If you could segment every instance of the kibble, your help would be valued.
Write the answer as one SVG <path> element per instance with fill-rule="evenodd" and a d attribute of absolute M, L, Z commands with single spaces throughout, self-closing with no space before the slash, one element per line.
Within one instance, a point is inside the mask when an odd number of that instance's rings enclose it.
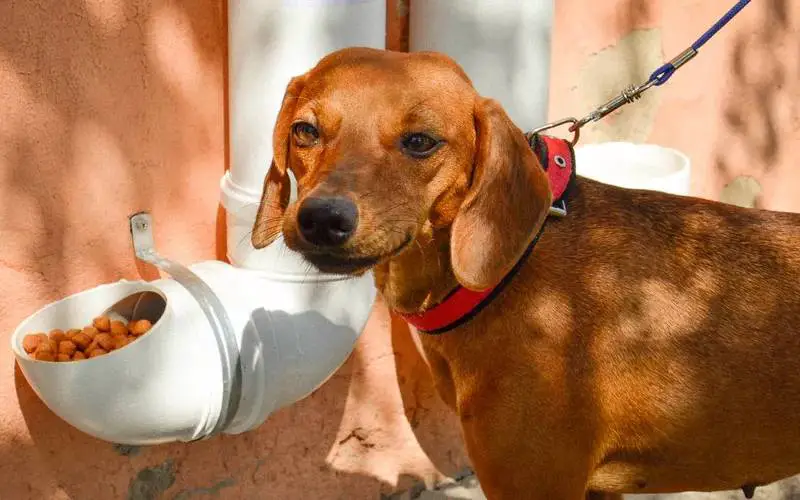
<path fill-rule="evenodd" d="M 36 348 L 33 354 L 34 359 L 42 361 L 55 361 L 57 353 L 57 346 L 52 345 L 56 342 L 49 339 L 40 342 Z"/>
<path fill-rule="evenodd" d="M 112 335 L 127 335 L 129 332 L 127 327 L 124 322 L 115 320 L 110 322 L 110 331 Z"/>
<path fill-rule="evenodd" d="M 68 356 L 72 356 L 77 350 L 77 345 L 73 342 L 69 340 L 64 340 L 59 343 L 58 350 L 58 354 L 64 354 Z"/>
<path fill-rule="evenodd" d="M 107 354 L 107 351 L 101 348 L 96 348 L 89 353 L 89 358 L 93 358 Z"/>
<path fill-rule="evenodd" d="M 87 353 L 87 354 L 92 352 L 94 350 L 100 348 L 100 346 L 96 338 L 95 339 L 91 341 L 90 345 L 83 351 Z"/>
<path fill-rule="evenodd" d="M 55 329 L 50 331 L 49 336 L 50 339 L 59 342 L 66 339 L 66 335 L 64 331 L 59 329 Z"/>
<path fill-rule="evenodd" d="M 125 346 L 130 342 L 126 336 L 114 336 L 113 339 L 113 349 L 120 349 Z"/>
<path fill-rule="evenodd" d="M 91 343 L 92 339 L 88 337 L 85 333 L 81 332 L 72 337 L 72 342 L 74 342 L 78 348 L 82 350 L 86 350 Z"/>
<path fill-rule="evenodd" d="M 49 351 L 41 351 L 37 350 L 34 354 L 34 359 L 41 361 L 49 361 L 51 362 L 56 361 L 56 354 L 48 350 Z"/>
<path fill-rule="evenodd" d="M 83 328 L 82 333 L 88 336 L 90 339 L 94 339 L 99 332 L 98 329 L 93 326 L 87 326 Z"/>
<path fill-rule="evenodd" d="M 57 345 L 55 349 L 54 349 L 51 341 L 47 340 L 48 341 L 41 341 L 37 347 L 35 352 L 50 352 L 54 354 L 57 352 Z"/>
<path fill-rule="evenodd" d="M 114 346 L 114 342 L 112 336 L 107 333 L 101 333 L 94 339 L 100 347 L 107 351 L 112 350 Z"/>
<path fill-rule="evenodd" d="M 110 323 L 111 323 L 110 318 L 105 316 L 101 316 L 93 319 L 93 326 L 98 330 L 102 332 L 108 332 L 112 329 Z"/>
<path fill-rule="evenodd" d="M 54 353 L 58 353 L 58 344 L 59 343 L 54 340 L 50 339 L 47 339 L 49 340 L 45 343 L 40 344 L 39 349 L 41 349 L 46 345 L 48 346 L 48 350 Z"/>
<path fill-rule="evenodd" d="M 41 342 L 45 342 L 48 340 L 48 336 L 43 333 L 36 333 L 34 334 L 30 334 L 25 336 L 23 340 L 23 348 L 28 354 L 32 354 L 37 348 Z"/>
<path fill-rule="evenodd" d="M 150 321 L 146 319 L 142 319 L 137 321 L 133 322 L 129 326 L 130 332 L 137 337 L 142 335 L 146 333 L 151 329 L 152 325 Z"/>
<path fill-rule="evenodd" d="M 150 320 L 142 319 L 125 322 L 118 320 L 113 320 L 107 316 L 98 316 L 92 320 L 91 324 L 79 328 L 59 329 L 52 329 L 49 333 L 37 332 L 26 335 L 22 342 L 22 347 L 31 358 L 41 361 L 56 362 L 63 362 L 80 361 L 98 357 L 123 348 L 149 332 L 153 326 Z"/>

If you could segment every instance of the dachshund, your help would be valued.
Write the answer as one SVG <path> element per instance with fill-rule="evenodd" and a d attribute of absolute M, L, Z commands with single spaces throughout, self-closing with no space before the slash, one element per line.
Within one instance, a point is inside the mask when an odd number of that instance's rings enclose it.
<path fill-rule="evenodd" d="M 553 170 L 575 161 L 572 149 L 550 138 L 528 136 L 515 126 L 497 101 L 479 96 L 461 66 L 445 55 L 433 52 L 405 53 L 353 47 L 327 54 L 313 69 L 289 82 L 273 132 L 274 155 L 251 236 L 254 248 L 263 248 L 279 238 L 321 272 L 356 276 L 373 271 L 376 287 L 392 311 L 417 326 L 438 394 L 459 417 L 468 454 L 486 496 L 491 500 L 566 500 L 621 498 L 621 494 L 741 489 L 752 495 L 752 488 L 800 473 L 800 247 L 800 215 L 739 207 L 699 198 L 610 186 L 572 173 L 560 175 L 568 184 L 555 190 Z M 290 200 L 290 171 L 296 180 L 297 200 Z"/>

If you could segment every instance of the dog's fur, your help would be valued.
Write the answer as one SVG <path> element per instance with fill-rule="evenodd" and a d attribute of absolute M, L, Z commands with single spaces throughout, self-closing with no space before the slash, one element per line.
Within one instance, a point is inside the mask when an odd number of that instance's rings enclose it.
<path fill-rule="evenodd" d="M 564 219 L 548 219 L 539 243 L 506 289 L 469 322 L 441 336 L 420 335 L 440 395 L 460 417 L 468 453 L 489 499 L 573 500 L 629 492 L 713 491 L 768 483 L 800 472 L 800 215 L 745 209 L 694 198 L 617 188 L 579 177 L 568 202 L 569 213 Z M 260 249 L 282 234 L 288 246 L 323 271 L 356 274 L 373 268 L 378 288 L 393 310 L 416 313 L 437 304 L 458 284 L 477 290 L 495 284 L 510 270 L 544 222 L 551 196 L 547 179 L 523 136 L 496 102 L 478 96 L 466 75 L 451 59 L 436 53 L 407 54 L 352 47 L 325 57 L 313 70 L 289 83 L 274 133 L 274 158 L 251 241 Z M 289 203 L 289 169 L 298 180 L 298 200 L 324 195 L 349 196 L 358 206 L 359 222 L 355 235 L 341 248 L 317 248 L 297 234 L 297 203 Z M 422 131 L 443 140 L 443 146 L 427 159 L 410 158 L 401 148 L 403 134 Z M 319 142 L 310 147 L 295 147 L 291 125 L 296 119 L 311 122 L 320 130 Z"/>

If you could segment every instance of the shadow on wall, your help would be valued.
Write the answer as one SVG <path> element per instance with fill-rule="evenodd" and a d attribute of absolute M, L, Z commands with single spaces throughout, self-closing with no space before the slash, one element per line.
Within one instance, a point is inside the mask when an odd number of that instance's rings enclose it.
<path fill-rule="evenodd" d="M 740 35 L 733 41 L 730 55 L 733 78 L 729 81 L 727 95 L 723 105 L 724 126 L 715 155 L 715 163 L 720 185 L 728 185 L 736 178 L 746 173 L 760 181 L 775 171 L 786 152 L 787 137 L 800 122 L 800 109 L 796 97 L 799 92 L 800 60 L 796 55 L 800 42 L 800 27 L 796 18 L 798 10 L 790 6 L 789 0 L 765 0 L 750 7 L 758 10 L 761 19 L 754 28 Z M 757 199 L 754 206 L 760 207 L 763 203 Z M 793 129 L 786 129 L 787 122 Z"/>
<path fill-rule="evenodd" d="M 338 373 L 302 402 L 273 414 L 259 429 L 237 436 L 219 436 L 206 441 L 148 447 L 119 446 L 95 440 L 72 428 L 49 411 L 16 370 L 16 396 L 33 444 L 19 439 L 0 444 L 0 457 L 13 465 L 15 457 L 28 457 L 13 469 L 0 469 L 4 490 L 18 498 L 48 498 L 60 490 L 70 498 L 128 498 L 132 500 L 183 499 L 201 493 L 218 493 L 224 498 L 292 499 L 297 498 L 377 498 L 421 481 L 431 486 L 442 478 L 438 474 L 420 475 L 424 464 L 394 465 L 398 453 L 408 453 L 408 444 L 396 441 L 418 441 L 435 465 L 448 474 L 465 466 L 464 452 L 444 444 L 460 442 L 460 431 L 454 419 L 434 419 L 446 410 L 434 392 L 426 366 L 415 348 L 407 325 L 397 322 L 404 329 L 390 333 L 393 344 L 382 354 L 372 359 L 359 348 Z M 389 369 L 374 388 L 377 365 L 383 357 Z M 350 407 L 372 414 L 366 423 L 347 414 Z M 400 474 L 391 481 L 376 479 L 375 469 L 382 475 Z M 37 483 L 35 478 L 45 476 L 54 481 L 48 486 Z M 375 321 L 381 321 L 382 313 L 371 318 L 372 331 L 377 331 Z M 370 467 L 374 462 L 384 462 L 388 467 Z M 401 404 L 386 404 L 396 398 Z M 427 457 L 410 457 L 418 461 Z"/>
<path fill-rule="evenodd" d="M 211 192 L 221 171 L 221 71 L 224 28 L 222 2 L 108 2 L 71 0 L 47 2 L 3 2 L 0 6 L 0 144 L 0 233 L 4 241 L 0 278 L 12 291 L 0 299 L 0 329 L 4 346 L 16 323 L 40 304 L 101 282 L 137 276 L 126 228 L 128 214 L 145 208 L 195 225 L 204 196 L 197 191 Z M 5 395 L 12 396 L 14 379 L 20 408 L 35 411 L 27 414 L 32 434 L 44 424 L 50 433 L 31 450 L 20 422 L 1 418 L 4 437 L 0 473 L 3 492 L 17 498 L 45 498 L 54 493 L 51 489 L 81 482 L 89 493 L 74 498 L 96 497 L 97 488 L 114 488 L 113 476 L 125 472 L 125 466 L 112 460 L 112 449 L 69 428 L 43 407 L 14 366 L 10 352 L 4 348 Z M 61 469 L 75 465 L 75 474 L 57 485 L 51 480 L 56 462 Z M 212 246 L 213 234 L 194 244 Z M 83 470 L 73 461 L 82 456 Z"/>
<path fill-rule="evenodd" d="M 428 458 L 445 473 L 451 476 L 455 473 L 462 471 L 468 461 L 462 446 L 462 434 L 459 420 L 454 411 L 448 408 L 436 392 L 429 366 L 421 354 L 422 348 L 415 340 L 409 326 L 402 318 L 392 315 L 391 322 L 391 340 L 396 362 L 396 373 L 406 419 L 413 430 L 419 445 Z M 427 477 L 422 479 L 429 488 L 440 478 Z M 451 443 L 456 446 L 442 446 L 442 443 Z M 447 418 L 439 418 L 444 414 Z"/>
<path fill-rule="evenodd" d="M 128 214 L 145 208 L 179 217 L 197 208 L 198 190 L 209 191 L 212 172 L 197 172 L 198 167 L 214 164 L 221 170 L 222 134 L 216 122 L 223 116 L 220 98 L 197 106 L 204 98 L 220 96 L 223 47 L 217 35 L 223 33 L 222 2 L 156 3 L 80 1 L 59 2 L 5 3 L 0 7 L 0 60 L 2 64 L 4 115 L 0 131 L 0 157 L 3 173 L 0 229 L 11 246 L 8 265 L 37 276 L 37 298 L 53 299 L 90 283 L 80 279 L 82 273 L 113 280 L 132 273 L 132 258 L 120 262 L 119 255 L 129 255 L 129 242 L 123 236 Z M 108 234 L 110 226 L 124 228 L 118 233 Z"/>
<path fill-rule="evenodd" d="M 575 86 L 569 90 L 577 103 L 569 112 L 582 116 L 604 103 L 618 96 L 622 90 L 631 85 L 638 84 L 648 79 L 653 70 L 663 63 L 662 36 L 657 20 L 657 13 L 653 7 L 654 2 L 646 0 L 621 0 L 618 7 L 603 10 L 605 17 L 601 22 L 606 22 L 614 27 L 614 32 L 624 34 L 619 40 L 590 54 L 579 69 Z M 587 124 L 582 130 L 581 143 L 588 143 L 610 141 L 621 141 L 644 142 L 650 134 L 662 97 L 659 92 L 646 92 L 634 106 L 625 106 L 600 121 Z"/>
<path fill-rule="evenodd" d="M 225 138 L 225 1 L 65 0 L 0 3 L 0 174 L 0 233 L 4 240 L 0 279 L 15 291 L 0 298 L 0 329 L 5 343 L 17 322 L 43 303 L 99 283 L 138 275 L 126 230 L 129 214 L 150 209 L 162 231 L 156 238 L 165 254 L 185 262 L 214 256 L 213 243 L 225 241 L 222 228 L 216 237 L 209 229 L 223 218 L 217 208 L 219 178 L 227 158 Z M 410 398 L 409 411 L 421 442 L 443 451 L 435 459 L 444 471 L 463 467 L 463 455 L 452 451 L 460 441 L 450 420 L 440 424 L 429 378 L 403 380 L 399 387 L 393 375 L 377 381 L 362 375 L 372 366 L 386 364 L 394 375 L 393 353 L 388 331 L 373 319 L 367 329 L 385 337 L 384 362 L 363 346 L 331 380 L 304 401 L 272 416 L 260 429 L 240 436 L 221 436 L 202 442 L 143 448 L 114 446 L 92 439 L 67 425 L 50 412 L 30 389 L 8 353 L 0 355 L 7 378 L 0 392 L 20 405 L 0 412 L 0 492 L 14 498 L 49 498 L 65 494 L 70 498 L 180 498 L 216 492 L 227 498 L 329 498 L 368 498 L 393 489 L 391 475 L 409 470 L 418 479 L 419 464 L 393 463 L 393 435 L 388 432 L 372 447 L 360 444 L 358 425 L 342 429 L 351 394 L 360 392 L 401 425 L 409 426 L 401 404 L 392 399 L 373 397 L 378 392 Z M 422 377 L 418 352 L 397 354 L 397 372 L 409 377 Z M 364 451 L 351 472 L 342 472 L 332 456 L 347 461 L 355 444 Z M 384 462 L 382 481 L 367 471 L 375 460 Z M 347 20 L 339 18 L 329 29 L 344 30 Z M 373 316 L 386 313 L 382 304 Z M 275 27 L 264 26 L 265 37 Z"/>
<path fill-rule="evenodd" d="M 90 498 L 127 498 L 133 500 L 150 500 L 158 498 L 182 498 L 190 493 L 217 489 L 227 498 L 254 498 L 258 489 L 263 489 L 263 498 L 285 499 L 302 498 L 312 480 L 315 488 L 326 488 L 335 499 L 344 491 L 377 493 L 380 483 L 370 477 L 337 473 L 326 464 L 326 456 L 337 443 L 338 423 L 344 410 L 349 381 L 346 367 L 345 374 L 337 376 L 321 389 L 297 406 L 277 413 L 264 425 L 255 431 L 238 436 L 222 436 L 195 443 L 166 445 L 147 448 L 116 446 L 90 438 L 65 423 L 49 411 L 27 385 L 21 373 L 17 377 L 17 397 L 36 450 L 33 454 L 36 468 L 54 477 L 58 488 L 73 499 Z M 19 496 L 14 498 L 50 498 L 56 491 L 40 491 L 27 497 Z M 23 488 L 14 489 L 14 477 L 3 477 L 4 484 L 19 495 L 24 493 Z M 0 456 L 9 456 L 21 449 L 0 450 Z M 287 432 L 290 428 L 304 432 Z M 34 464 L 23 464 L 26 470 Z"/>

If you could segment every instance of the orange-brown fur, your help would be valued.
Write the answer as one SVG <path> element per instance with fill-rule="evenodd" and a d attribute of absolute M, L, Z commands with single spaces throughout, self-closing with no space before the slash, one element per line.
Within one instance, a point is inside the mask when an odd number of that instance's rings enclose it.
<path fill-rule="evenodd" d="M 472 320 L 445 335 L 421 337 L 440 395 L 460 417 L 467 449 L 485 493 L 491 500 L 613 498 L 619 493 L 730 489 L 771 482 L 800 472 L 800 335 L 800 215 L 744 209 L 694 198 L 617 188 L 578 177 L 565 219 L 548 219 L 540 240 L 508 287 Z M 403 54 L 356 48 L 336 52 L 289 85 L 274 133 L 275 157 L 253 233 L 253 244 L 260 249 L 282 234 L 287 244 L 325 271 L 357 274 L 373 268 L 378 288 L 393 309 L 415 313 L 436 304 L 459 283 L 476 290 L 496 283 L 515 262 L 543 223 L 550 198 L 547 181 L 523 137 L 498 104 L 477 95 L 463 71 L 451 60 L 439 54 Z M 359 208 L 359 225 L 354 237 L 339 249 L 317 250 L 297 234 L 296 203 L 289 204 L 287 170 L 297 177 L 300 200 L 325 193 L 350 196 Z M 397 145 L 404 133 L 421 129 L 438 134 L 446 143 L 428 159 L 408 158 Z M 320 142 L 311 148 L 294 147 L 290 123 L 297 119 L 314 120 L 320 130 Z"/>

